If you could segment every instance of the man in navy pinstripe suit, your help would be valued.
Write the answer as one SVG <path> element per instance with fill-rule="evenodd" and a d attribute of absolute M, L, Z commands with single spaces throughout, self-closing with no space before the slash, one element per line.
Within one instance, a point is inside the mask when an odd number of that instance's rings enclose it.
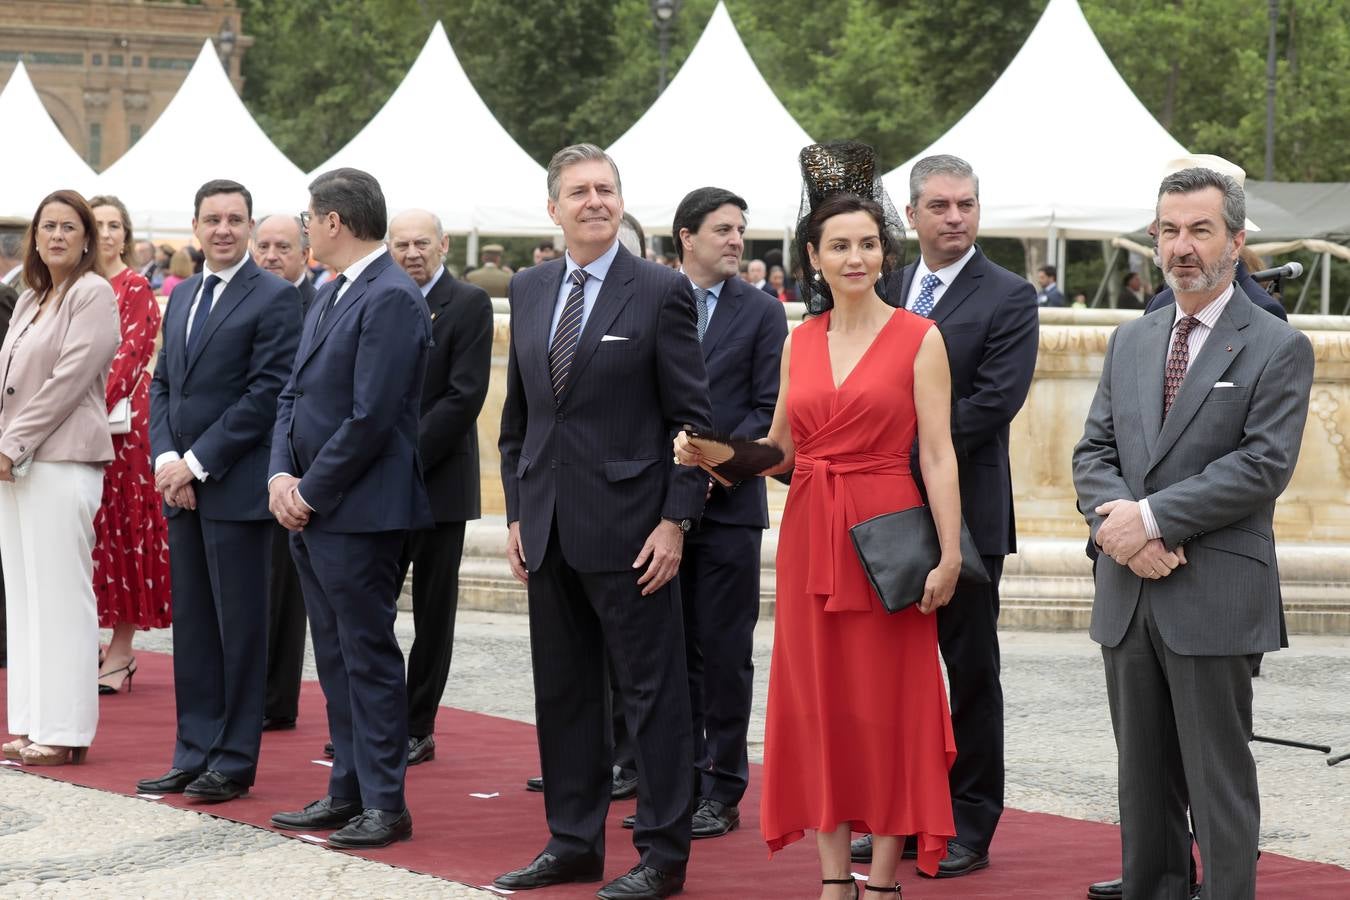
<path fill-rule="evenodd" d="M 557 152 L 548 169 L 549 213 L 566 236 L 566 256 L 520 272 L 510 284 L 511 328 L 507 389 L 499 443 L 508 522 L 507 556 L 514 575 L 528 587 L 537 724 L 551 841 L 532 863 L 496 878 L 496 885 L 513 891 L 603 878 L 604 832 L 611 782 L 608 726 L 608 659 L 612 658 L 629 731 L 634 737 L 639 778 L 638 823 L 633 834 L 640 864 L 601 889 L 600 898 L 666 897 L 682 889 L 689 850 L 693 751 L 680 596 L 676 584 L 685 534 L 702 510 L 707 486 L 703 473 L 672 466 L 670 440 L 681 427 L 710 428 L 708 389 L 688 278 L 630 255 L 616 240 L 623 209 L 618 170 L 602 149 L 582 143 Z"/>

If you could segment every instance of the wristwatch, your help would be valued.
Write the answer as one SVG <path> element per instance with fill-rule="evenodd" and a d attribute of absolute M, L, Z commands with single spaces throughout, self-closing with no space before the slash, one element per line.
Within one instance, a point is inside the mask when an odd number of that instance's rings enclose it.
<path fill-rule="evenodd" d="M 664 521 L 670 522 L 678 527 L 682 534 L 687 534 L 691 529 L 693 524 L 693 520 L 688 518 L 676 520 L 676 519 L 665 518 Z"/>

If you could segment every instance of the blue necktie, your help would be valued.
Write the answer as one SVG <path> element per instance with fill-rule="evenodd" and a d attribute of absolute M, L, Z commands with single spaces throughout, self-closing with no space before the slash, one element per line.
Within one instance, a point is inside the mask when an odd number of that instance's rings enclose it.
<path fill-rule="evenodd" d="M 695 287 L 693 293 L 696 301 L 697 315 L 697 327 L 699 342 L 703 341 L 709 322 L 709 316 L 708 299 L 710 291 L 706 289 Z"/>
<path fill-rule="evenodd" d="M 588 274 L 584 269 L 578 268 L 571 273 L 573 284 L 562 311 L 549 352 L 549 367 L 555 402 L 562 392 L 575 355 L 584 316 L 584 285 Z"/>
<path fill-rule="evenodd" d="M 917 315 L 925 317 L 929 317 L 935 305 L 934 292 L 937 286 L 942 284 L 941 280 L 935 275 L 930 273 L 921 280 L 921 290 L 912 307 L 911 311 Z"/>
<path fill-rule="evenodd" d="M 189 331 L 187 342 L 187 352 L 190 357 L 195 350 L 203 332 L 212 307 L 213 296 L 216 286 L 222 281 L 219 277 L 213 274 L 206 277 L 203 289 Z"/>

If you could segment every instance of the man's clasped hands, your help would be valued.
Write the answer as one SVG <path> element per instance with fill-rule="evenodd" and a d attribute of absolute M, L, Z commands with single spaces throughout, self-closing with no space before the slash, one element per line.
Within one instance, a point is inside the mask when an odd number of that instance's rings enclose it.
<path fill-rule="evenodd" d="M 1179 545 L 1172 551 L 1167 550 L 1161 539 L 1151 539 L 1147 536 L 1139 503 L 1131 500 L 1116 499 L 1096 507 L 1096 513 L 1107 517 L 1097 531 L 1095 541 L 1103 552 L 1122 565 L 1127 565 L 1138 577 L 1157 580 L 1170 575 L 1177 567 L 1186 563 L 1184 547 Z"/>

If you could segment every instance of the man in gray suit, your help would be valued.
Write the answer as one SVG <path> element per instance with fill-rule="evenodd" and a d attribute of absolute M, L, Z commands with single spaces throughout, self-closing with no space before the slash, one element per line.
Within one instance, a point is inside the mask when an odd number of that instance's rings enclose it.
<path fill-rule="evenodd" d="M 1101 379 L 1073 460 L 1079 502 L 1100 552 L 1090 636 L 1103 646 L 1107 689 L 1119 756 L 1119 792 L 1125 897 L 1174 900 L 1188 896 L 1187 801 L 1193 812 L 1209 897 L 1254 898 L 1259 806 L 1255 765 L 1248 747 L 1252 718 L 1251 655 L 1280 649 L 1279 583 L 1273 535 L 1273 511 L 1297 461 L 1313 373 L 1313 352 L 1306 336 L 1263 312 L 1233 282 L 1234 266 L 1245 239 L 1243 190 L 1229 175 L 1193 167 L 1165 177 L 1158 194 L 1158 250 L 1177 303 L 1120 326 L 1108 345 Z"/>

